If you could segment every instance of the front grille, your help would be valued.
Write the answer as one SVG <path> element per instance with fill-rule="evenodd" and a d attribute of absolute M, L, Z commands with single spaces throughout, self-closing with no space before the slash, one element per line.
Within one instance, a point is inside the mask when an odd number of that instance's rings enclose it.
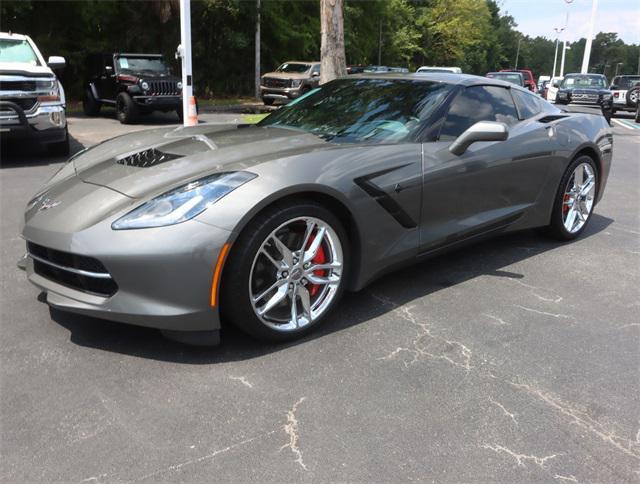
<path fill-rule="evenodd" d="M 158 164 L 163 163 L 182 157 L 182 155 L 167 153 L 151 148 L 146 150 L 136 153 L 127 156 L 116 160 L 116 163 L 126 166 L 131 166 L 143 168 L 154 166 Z"/>
<path fill-rule="evenodd" d="M 20 80 L 18 81 L 0 81 L 0 91 L 36 91 L 36 81 L 32 80 Z"/>
<path fill-rule="evenodd" d="M 101 262 L 94 258 L 51 249 L 31 242 L 27 242 L 27 250 L 33 260 L 35 273 L 55 282 L 78 290 L 103 296 L 112 296 L 118 289 L 117 285 Z"/>
<path fill-rule="evenodd" d="M 586 94 L 573 94 L 572 97 L 572 102 L 589 103 L 597 103 L 598 99 L 598 95 Z"/>
<path fill-rule="evenodd" d="M 177 81 L 167 80 L 158 80 L 154 81 L 148 81 L 150 87 L 150 91 L 152 95 L 179 95 L 180 91 L 177 85 Z"/>
<path fill-rule="evenodd" d="M 264 83 L 265 87 L 285 88 L 290 87 L 291 83 L 291 79 L 285 79 L 265 77 L 264 79 Z"/>
<path fill-rule="evenodd" d="M 12 102 L 16 104 L 21 107 L 23 111 L 28 112 L 33 109 L 37 102 L 37 98 L 1 98 L 0 100 Z M 0 111 L 4 113 L 15 113 L 14 109 L 5 105 L 5 106 L 0 107 Z"/>

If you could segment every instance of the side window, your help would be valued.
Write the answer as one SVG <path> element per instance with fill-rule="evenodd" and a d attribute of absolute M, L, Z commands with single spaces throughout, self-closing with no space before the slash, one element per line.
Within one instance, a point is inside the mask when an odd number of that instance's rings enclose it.
<path fill-rule="evenodd" d="M 519 111 L 522 119 L 528 119 L 540 113 L 543 109 L 542 104 L 537 96 L 528 92 L 521 91 L 518 89 L 512 89 L 512 94 Z"/>
<path fill-rule="evenodd" d="M 451 104 L 440 134 L 440 140 L 449 140 L 457 138 L 464 131 L 479 121 L 496 121 L 503 122 L 508 125 L 515 124 L 518 120 L 517 112 L 509 91 L 505 88 L 493 86 L 473 86 L 467 88 L 456 97 Z"/>

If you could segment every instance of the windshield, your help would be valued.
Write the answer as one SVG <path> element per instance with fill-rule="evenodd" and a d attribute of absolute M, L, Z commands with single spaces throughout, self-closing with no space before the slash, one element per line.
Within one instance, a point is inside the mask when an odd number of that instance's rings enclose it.
<path fill-rule="evenodd" d="M 116 61 L 117 68 L 120 73 L 128 73 L 126 72 L 134 73 L 147 72 L 153 74 L 162 74 L 166 75 L 170 74 L 170 68 L 161 57 L 151 57 L 147 58 L 143 57 L 125 57 L 119 56 Z"/>
<path fill-rule="evenodd" d="M 593 88 L 602 89 L 606 88 L 606 84 L 604 78 L 600 76 L 571 76 L 565 78 L 562 83 L 562 88 Z"/>
<path fill-rule="evenodd" d="M 523 84 L 523 79 L 520 74 L 508 73 L 491 73 L 486 76 L 488 77 L 502 80 L 522 86 Z"/>
<path fill-rule="evenodd" d="M 277 68 L 275 72 L 296 73 L 304 73 L 310 69 L 311 65 L 307 64 L 293 63 L 286 63 Z"/>
<path fill-rule="evenodd" d="M 627 76 L 614 79 L 613 84 L 619 89 L 623 90 L 627 90 L 634 86 L 640 80 L 640 76 Z"/>
<path fill-rule="evenodd" d="M 27 63 L 34 66 L 40 65 L 38 58 L 31 46 L 27 40 L 7 39 L 0 39 L 0 62 L 17 63 Z"/>
<path fill-rule="evenodd" d="M 273 113 L 261 122 L 259 126 L 271 126 L 302 131 L 316 135 L 328 141 L 357 143 L 362 142 L 387 143 L 407 140 L 421 128 L 421 122 L 425 120 L 440 106 L 452 86 L 441 83 L 407 80 L 375 79 L 339 79 L 326 84 Z"/>

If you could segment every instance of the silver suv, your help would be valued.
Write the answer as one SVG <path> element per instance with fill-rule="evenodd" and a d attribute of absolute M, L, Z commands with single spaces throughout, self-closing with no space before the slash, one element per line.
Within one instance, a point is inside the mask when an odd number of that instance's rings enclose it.
<path fill-rule="evenodd" d="M 0 134 L 3 140 L 34 140 L 47 145 L 52 154 L 65 155 L 69 154 L 69 142 L 67 124 L 65 113 L 65 99 L 63 87 L 52 70 L 64 67 L 66 59 L 56 56 L 49 57 L 46 63 L 34 42 L 28 36 L 1 32 L 0 37 Z"/>
<path fill-rule="evenodd" d="M 320 73 L 320 62 L 285 62 L 273 72 L 268 73 L 262 76 L 260 89 L 263 102 L 267 105 L 271 105 L 277 100 L 283 101 L 287 102 L 304 94 L 315 88 L 319 85 Z"/>

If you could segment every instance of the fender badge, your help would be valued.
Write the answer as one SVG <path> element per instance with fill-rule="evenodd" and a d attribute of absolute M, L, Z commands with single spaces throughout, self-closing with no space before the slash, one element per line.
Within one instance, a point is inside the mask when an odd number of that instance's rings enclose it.
<path fill-rule="evenodd" d="M 48 198 L 45 198 L 41 203 L 39 209 L 38 207 L 38 211 L 45 211 L 61 204 L 61 202 L 59 201 L 52 200 Z"/>

